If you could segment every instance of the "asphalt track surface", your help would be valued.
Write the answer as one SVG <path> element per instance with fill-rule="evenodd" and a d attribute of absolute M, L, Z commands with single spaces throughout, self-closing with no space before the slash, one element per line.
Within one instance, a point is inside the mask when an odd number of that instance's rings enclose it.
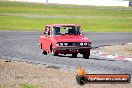
<path fill-rule="evenodd" d="M 26 32 L 8 31 L 0 31 L 0 57 L 1 59 L 16 60 L 30 62 L 38 64 L 46 65 L 53 68 L 58 68 L 72 71 L 76 71 L 79 66 L 81 66 L 89 73 L 108 73 L 110 74 L 115 73 L 115 74 L 119 73 L 124 74 L 128 74 L 132 75 L 132 62 L 130 61 L 115 60 L 106 58 L 104 59 L 101 58 L 96 56 L 90 56 L 90 58 L 88 59 L 83 59 L 81 55 L 79 53 L 78 58 L 71 58 L 71 55 L 66 55 L 53 56 L 49 54 L 47 55 L 43 55 L 40 48 L 37 44 L 38 44 L 38 39 L 41 34 L 40 32 Z M 97 47 L 105 45 L 108 45 L 123 44 L 132 42 L 132 33 L 86 33 L 83 35 L 85 35 L 90 39 L 92 40 L 92 46 L 97 48 Z"/>

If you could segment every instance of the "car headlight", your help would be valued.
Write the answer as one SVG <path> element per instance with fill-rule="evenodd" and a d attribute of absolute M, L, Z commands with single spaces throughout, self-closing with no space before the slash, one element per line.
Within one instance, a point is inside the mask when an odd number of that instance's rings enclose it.
<path fill-rule="evenodd" d="M 82 43 L 81 41 L 80 46 L 83 46 L 83 42 Z"/>
<path fill-rule="evenodd" d="M 69 43 L 64 43 L 65 46 L 69 45 L 67 44 Z"/>
<path fill-rule="evenodd" d="M 87 46 L 89 44 L 86 42 L 85 41 L 84 46 Z"/>
<path fill-rule="evenodd" d="M 63 46 L 63 43 L 58 44 L 61 46 Z"/>

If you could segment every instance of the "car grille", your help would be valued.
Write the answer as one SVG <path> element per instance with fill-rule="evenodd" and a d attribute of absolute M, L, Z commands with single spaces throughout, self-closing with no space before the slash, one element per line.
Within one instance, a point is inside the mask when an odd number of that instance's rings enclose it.
<path fill-rule="evenodd" d="M 90 46 L 88 42 L 59 42 L 58 45 L 61 46 L 81 46 L 82 47 L 91 46 L 91 44 Z M 87 43 L 87 45 L 85 44 L 83 43 Z"/>
<path fill-rule="evenodd" d="M 68 42 L 68 46 L 80 46 L 80 42 Z"/>

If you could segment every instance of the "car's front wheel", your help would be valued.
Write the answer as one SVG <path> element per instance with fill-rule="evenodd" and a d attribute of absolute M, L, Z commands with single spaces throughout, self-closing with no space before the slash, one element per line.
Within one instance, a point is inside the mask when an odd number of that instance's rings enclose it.
<path fill-rule="evenodd" d="M 84 59 L 88 59 L 90 55 L 90 51 L 86 53 L 83 53 L 83 57 Z"/>
<path fill-rule="evenodd" d="M 51 54 L 54 56 L 58 56 L 58 53 L 54 51 L 56 50 L 53 50 L 53 46 L 51 46 Z"/>
<path fill-rule="evenodd" d="M 54 50 L 51 52 L 53 56 L 58 56 L 58 53 L 54 52 Z"/>
<path fill-rule="evenodd" d="M 73 53 L 72 56 L 72 58 L 77 58 L 77 54 L 75 53 Z"/>

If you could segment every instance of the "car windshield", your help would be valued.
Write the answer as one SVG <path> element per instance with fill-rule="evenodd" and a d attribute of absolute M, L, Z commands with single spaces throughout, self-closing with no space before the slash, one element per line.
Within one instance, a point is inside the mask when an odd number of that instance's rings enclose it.
<path fill-rule="evenodd" d="M 54 27 L 54 35 L 77 35 L 81 33 L 80 31 L 80 27 L 72 26 L 66 26 L 62 27 Z"/>

